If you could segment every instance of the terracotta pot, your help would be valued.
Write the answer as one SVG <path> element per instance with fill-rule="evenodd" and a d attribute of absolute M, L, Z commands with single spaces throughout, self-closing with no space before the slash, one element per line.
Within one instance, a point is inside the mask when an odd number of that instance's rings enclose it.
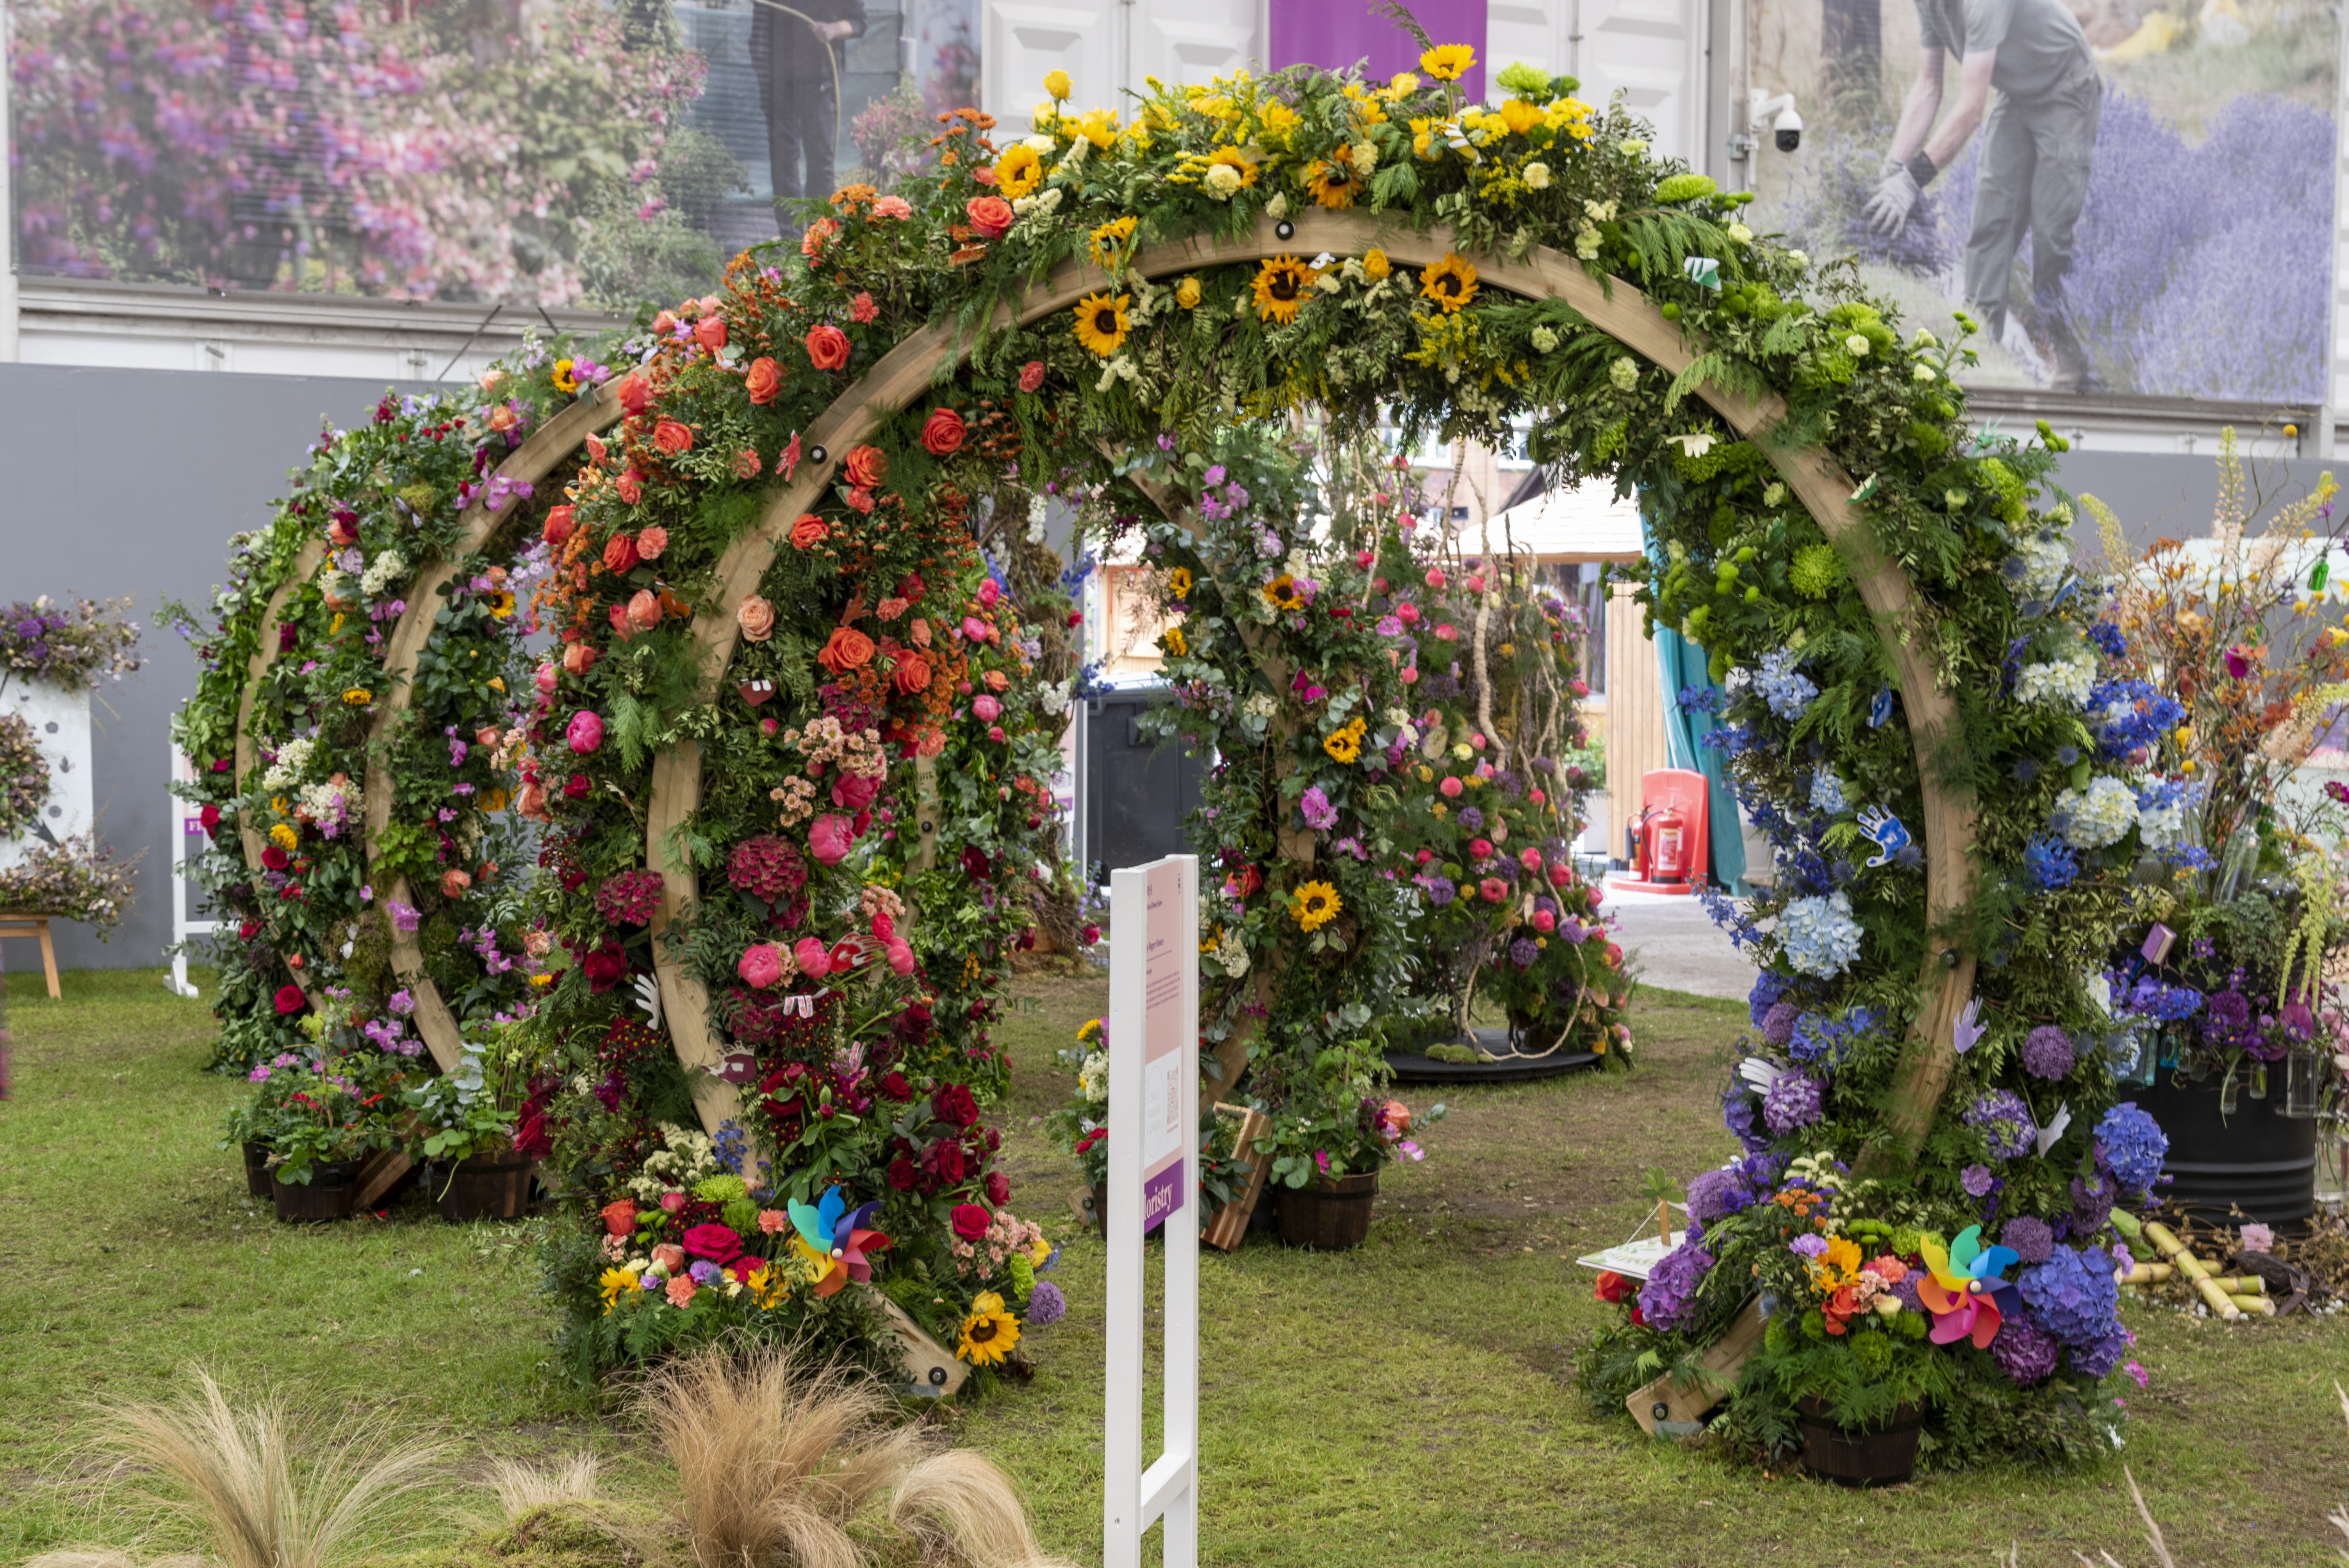
<path fill-rule="evenodd" d="M 1797 1403 L 1802 1413 L 1805 1464 L 1814 1474 L 1845 1487 L 1863 1488 L 1898 1484 L 1909 1480 L 1913 1474 L 1923 1418 L 1920 1406 L 1899 1405 L 1885 1426 L 1869 1431 L 1835 1426 L 1827 1418 L 1825 1402 L 1807 1397 Z"/>
<path fill-rule="evenodd" d="M 486 1219 L 512 1221 L 527 1213 L 533 1163 L 530 1157 L 512 1150 L 492 1154 L 471 1157 L 440 1171 L 438 1208 L 444 1222 L 457 1223 Z"/>
<path fill-rule="evenodd" d="M 246 1141 L 242 1145 L 248 1194 L 253 1197 L 266 1199 L 272 1197 L 272 1180 L 267 1164 L 269 1150 L 265 1144 L 256 1141 Z"/>
<path fill-rule="evenodd" d="M 357 1161 L 314 1162 L 311 1167 L 311 1180 L 307 1184 L 291 1183 L 272 1177 L 272 1190 L 277 1218 L 284 1222 L 323 1222 L 347 1218 L 352 1212 L 357 1192 Z"/>
<path fill-rule="evenodd" d="M 1299 1189 L 1282 1187 L 1277 1190 L 1278 1235 L 1285 1243 L 1321 1250 L 1346 1250 L 1364 1244 L 1379 1185 L 1376 1171 Z"/>

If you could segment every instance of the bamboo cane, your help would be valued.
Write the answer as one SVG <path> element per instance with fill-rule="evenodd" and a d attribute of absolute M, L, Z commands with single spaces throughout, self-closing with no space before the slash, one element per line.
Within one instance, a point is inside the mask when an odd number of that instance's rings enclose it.
<path fill-rule="evenodd" d="M 2175 1271 L 2173 1265 L 2166 1263 L 2139 1263 L 2121 1275 L 2120 1283 L 2127 1284 L 2143 1284 L 2163 1283 L 2170 1280 Z"/>
<path fill-rule="evenodd" d="M 2263 1295 L 2235 1295 L 2229 1297 L 2240 1311 L 2248 1315 L 2271 1316 L 2277 1312 L 2273 1300 Z"/>
<path fill-rule="evenodd" d="M 2240 1319 L 2244 1314 L 2231 1298 L 2218 1288 L 2209 1270 L 2168 1227 L 2158 1222 L 2147 1222 L 2143 1227 L 2145 1235 L 2194 1285 L 2207 1305 L 2223 1319 L 2232 1321 Z"/>
<path fill-rule="evenodd" d="M 2220 1291 L 2232 1295 L 2267 1295 L 2266 1281 L 2260 1275 L 2219 1276 L 2213 1282 Z"/>

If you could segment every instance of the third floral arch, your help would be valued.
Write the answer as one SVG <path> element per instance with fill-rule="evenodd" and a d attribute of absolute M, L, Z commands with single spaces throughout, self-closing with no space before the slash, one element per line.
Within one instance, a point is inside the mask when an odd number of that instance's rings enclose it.
<path fill-rule="evenodd" d="M 1699 368 L 1692 388 L 1735 434 L 1758 447 L 1837 550 L 1877 626 L 1897 682 L 1915 755 L 1923 820 L 1913 833 L 1926 858 L 1924 926 L 1929 934 L 1956 929 L 1976 886 L 1974 804 L 1935 762 L 1936 751 L 1959 730 L 1957 707 L 1928 653 L 1909 579 L 1883 552 L 1860 504 L 1870 491 L 1816 445 L 1783 444 L 1784 400 L 1707 377 L 1690 333 L 1638 289 L 1547 247 L 1531 246 L 1519 260 L 1479 257 L 1475 278 L 1526 300 L 1561 300 L 1592 327 L 1675 378 Z M 1378 250 L 1395 264 L 1441 269 L 1460 242 L 1443 226 L 1419 232 L 1358 212 L 1330 210 L 1279 218 L 1262 213 L 1246 232 L 1141 246 L 1114 276 L 1080 260 L 1064 263 L 995 312 L 989 331 L 1025 325 L 1066 311 L 1127 276 L 1156 280 L 1299 253 L 1358 256 Z M 969 330 L 946 320 L 906 336 L 845 389 L 802 435 L 806 457 L 718 562 L 710 600 L 722 608 L 753 593 L 794 521 L 820 500 L 849 449 L 930 387 L 972 348 Z M 1966 943 L 1931 939 L 1920 977 L 1920 996 L 1887 1118 L 1893 1143 L 1913 1152 L 1929 1131 L 1953 1065 L 1953 1026 L 1974 987 L 1975 955 Z M 739 1112 L 737 1090 L 715 1074 L 722 1055 L 706 985 L 671 959 L 656 965 L 668 1033 L 679 1060 L 689 1069 L 700 1118 L 712 1134 Z M 703 784 L 698 749 L 688 740 L 655 758 L 646 814 L 646 859 L 664 882 L 655 936 L 696 898 L 693 872 L 672 862 L 664 841 L 700 802 Z M 394 685 L 376 711 L 378 736 L 395 722 L 435 623 L 435 591 L 503 520 L 477 499 L 466 515 L 462 550 L 424 568 L 390 638 L 385 670 Z M 513 485 L 533 485 L 561 470 L 585 443 L 623 418 L 622 404 L 610 385 L 590 390 L 512 451 L 495 473 Z M 394 935 L 395 961 L 416 994 L 418 1030 L 445 1071 L 463 1049 L 457 1020 L 423 975 L 412 941 Z M 741 633 L 734 615 L 698 615 L 692 624 L 703 702 L 718 694 Z M 316 543 L 306 549 L 265 613 L 249 676 L 256 682 L 278 650 L 276 604 L 317 571 L 326 552 Z M 1617 458 L 1629 468 L 1665 449 L 1666 428 L 1630 431 Z M 365 793 L 370 842 L 388 820 L 392 789 L 371 772 Z M 246 861 L 258 878 L 266 841 L 247 822 L 241 830 Z M 236 751 L 240 777 L 254 768 L 254 743 L 239 711 Z M 383 891 L 401 900 L 404 883 Z"/>

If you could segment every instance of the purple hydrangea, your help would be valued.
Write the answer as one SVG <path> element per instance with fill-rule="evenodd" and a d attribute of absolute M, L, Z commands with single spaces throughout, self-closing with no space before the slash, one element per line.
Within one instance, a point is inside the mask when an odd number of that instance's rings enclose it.
<path fill-rule="evenodd" d="M 2109 1376 L 2133 1343 L 2125 1326 L 2115 1322 L 2108 1332 L 2091 1345 L 2073 1347 L 2072 1364 L 2085 1376 L 2100 1379 Z"/>
<path fill-rule="evenodd" d="M 2095 1134 L 2095 1159 L 2100 1169 L 2109 1173 L 2119 1190 L 2139 1195 L 2148 1191 L 2159 1175 L 2168 1148 L 2166 1136 L 2153 1118 L 2130 1101 L 2115 1105 L 2097 1124 Z"/>
<path fill-rule="evenodd" d="M 1763 1120 L 1774 1137 L 1781 1139 L 1821 1120 L 1823 1108 L 1820 1085 L 1801 1073 L 1783 1073 L 1774 1081 L 1764 1100 Z"/>
<path fill-rule="evenodd" d="M 1963 1115 L 1964 1122 L 1982 1132 L 1993 1159 L 2013 1160 L 2031 1150 L 2037 1126 L 2026 1103 L 2013 1092 L 1999 1088 L 1982 1095 Z"/>
<path fill-rule="evenodd" d="M 1756 1127 L 1757 1103 L 1740 1082 L 1733 1082 L 1723 1099 L 1723 1112 L 1724 1126 L 1750 1152 L 1766 1150 L 1771 1140 Z"/>
<path fill-rule="evenodd" d="M 1783 997 L 1791 985 L 1791 980 L 1767 970 L 1761 970 L 1749 992 L 1749 1011 L 1752 1026 L 1764 1028 L 1771 1010 Z"/>
<path fill-rule="evenodd" d="M 2023 1270 L 2016 1281 L 2023 1300 L 2047 1332 L 2075 1351 L 2100 1344 L 2116 1326 L 2118 1294 L 2112 1260 L 2100 1247 L 2091 1246 L 2083 1249 L 2055 1248 L 2044 1263 Z"/>
<path fill-rule="evenodd" d="M 2029 1216 L 2017 1216 L 2008 1221 L 2001 1233 L 2000 1243 L 2014 1252 L 2023 1265 L 2033 1265 L 2046 1262 L 2053 1251 L 2054 1238 L 2050 1226 L 2043 1220 Z"/>
<path fill-rule="evenodd" d="M 1794 1003 L 1780 1001 L 1770 1007 L 1760 1025 L 1764 1041 L 1774 1047 L 1785 1047 L 1793 1037 L 1801 1013 Z"/>
<path fill-rule="evenodd" d="M 2106 1225 L 2115 1202 L 2113 1186 L 2101 1176 L 2085 1179 L 2075 1177 L 2069 1184 L 2075 1205 L 2069 1219 L 2069 1233 L 2075 1236 L 2093 1236 Z"/>
<path fill-rule="evenodd" d="M 2055 1338 L 2020 1314 L 2006 1319 L 1990 1347 L 1992 1357 L 2002 1370 L 2017 1384 L 2027 1387 L 2044 1378 L 2054 1370 L 2062 1346 Z"/>
<path fill-rule="evenodd" d="M 1038 1328 L 1050 1326 L 1065 1316 L 1067 1306 L 1065 1297 L 1058 1284 L 1049 1280 L 1036 1283 L 1028 1303 L 1027 1323 L 1030 1327 Z"/>
<path fill-rule="evenodd" d="M 1693 1242 L 1685 1242 L 1661 1259 L 1640 1292 L 1639 1302 L 1648 1326 L 1668 1332 L 1693 1326 L 1696 1318 L 1695 1292 L 1715 1263 L 1712 1255 Z"/>
<path fill-rule="evenodd" d="M 1534 941 L 1525 938 L 1519 938 L 1511 943 L 1508 951 L 1511 961 L 1521 970 L 1530 968 L 1538 957 L 1538 949 Z"/>
<path fill-rule="evenodd" d="M 1961 1172 L 1961 1185 L 1969 1196 L 1978 1200 L 1987 1196 L 1995 1180 L 1989 1167 L 1977 1163 L 1969 1165 Z"/>
<path fill-rule="evenodd" d="M 2074 1066 L 2075 1052 L 2073 1041 L 2063 1030 L 2054 1026 L 2043 1026 L 2030 1032 L 2023 1049 L 2022 1059 L 2026 1071 L 2039 1078 L 2052 1081 L 2066 1077 Z"/>
<path fill-rule="evenodd" d="M 1892 1293 L 1908 1311 L 1920 1313 L 1924 1311 L 1919 1284 L 1923 1271 L 1912 1266 L 1904 1278 L 1892 1286 Z"/>
<path fill-rule="evenodd" d="M 1737 1183 L 1732 1171 L 1711 1168 L 1690 1181 L 1687 1190 L 1688 1209 L 1692 1221 L 1705 1224 L 1715 1222 L 1744 1208 L 1746 1203 L 1735 1202 Z"/>

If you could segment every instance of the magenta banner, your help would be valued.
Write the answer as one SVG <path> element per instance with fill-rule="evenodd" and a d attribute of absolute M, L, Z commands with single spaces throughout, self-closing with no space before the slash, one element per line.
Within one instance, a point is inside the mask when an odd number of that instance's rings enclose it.
<path fill-rule="evenodd" d="M 1419 69 L 1420 46 L 1411 35 L 1383 16 L 1373 14 L 1365 0 L 1268 0 L 1269 65 L 1274 68 L 1302 63 L 1336 70 L 1366 59 L 1368 74 L 1381 79 L 1400 71 Z M 1476 51 L 1477 65 L 1460 79 L 1470 101 L 1481 101 L 1484 95 L 1486 0 L 1420 0 L 1410 7 L 1435 44 L 1468 44 Z"/>

